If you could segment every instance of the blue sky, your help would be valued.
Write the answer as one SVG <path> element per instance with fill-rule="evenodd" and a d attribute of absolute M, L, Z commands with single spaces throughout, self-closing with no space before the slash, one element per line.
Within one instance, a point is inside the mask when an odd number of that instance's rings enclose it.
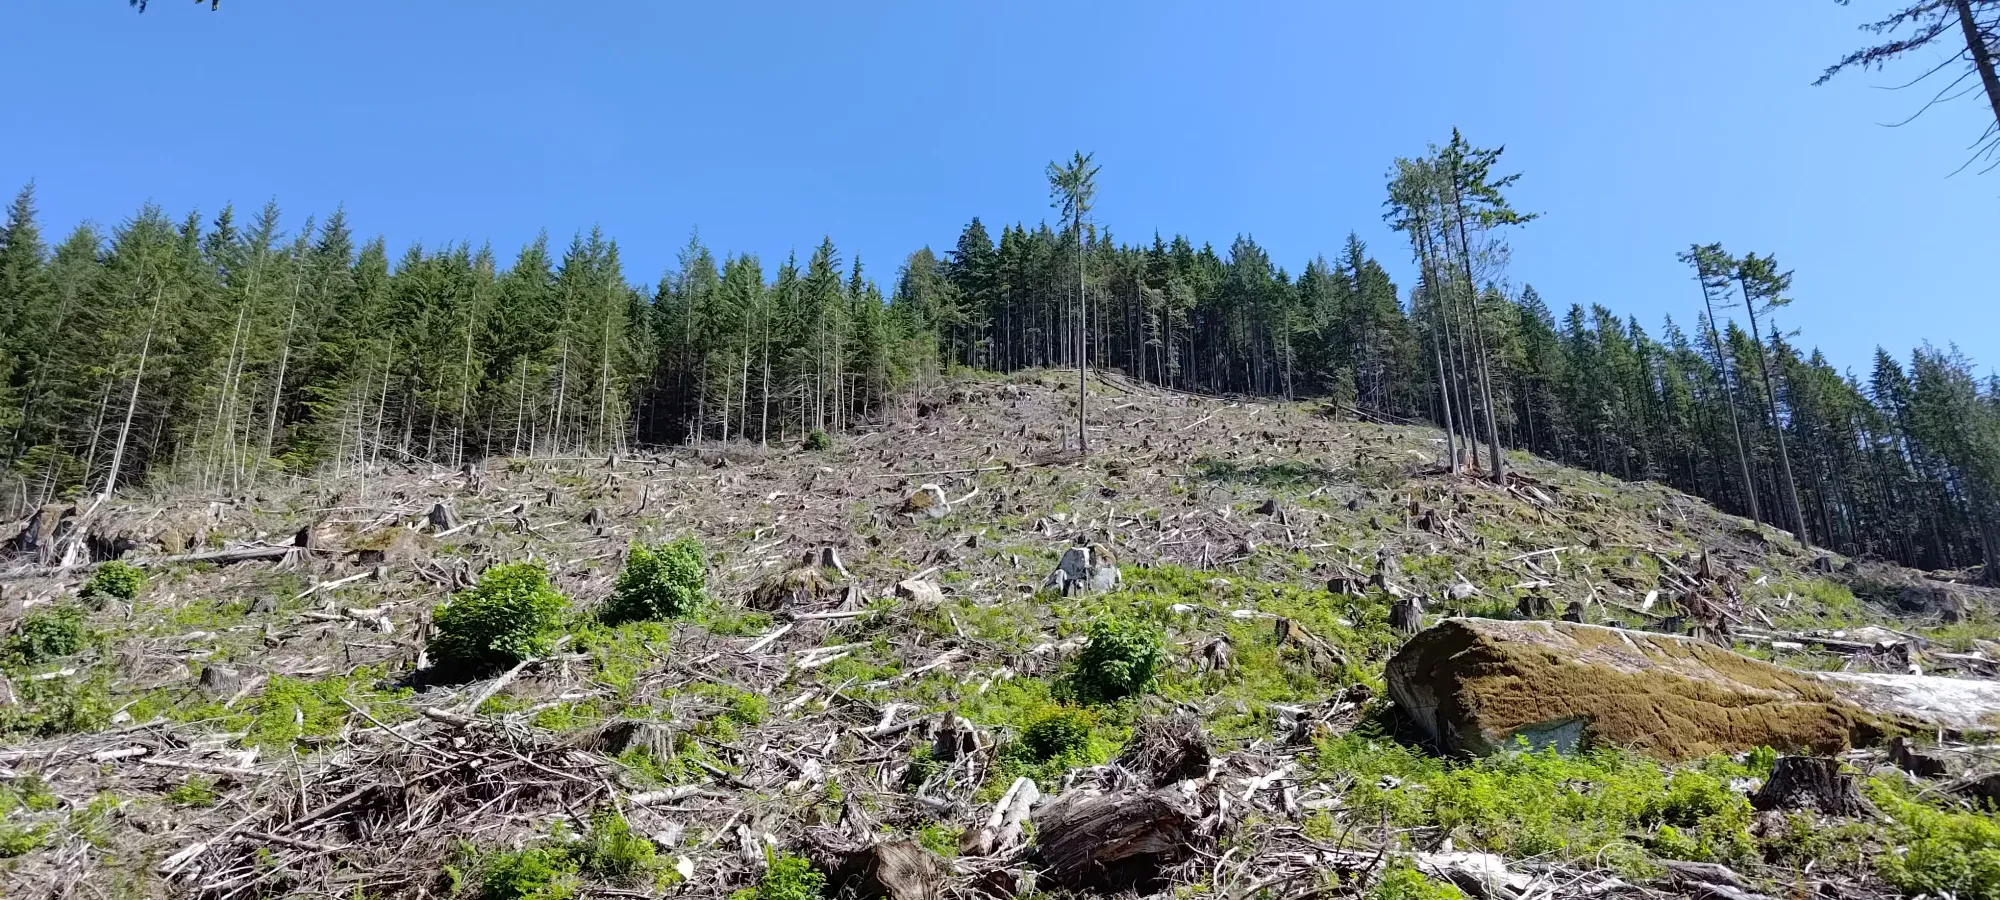
<path fill-rule="evenodd" d="M 1891 4 L 1882 0 L 1607 2 L 1603 0 L 1440 0 L 1430 3 L 820 3 L 284 2 L 225 0 L 221 11 L 173 0 L 137 16 L 120 0 L 17 0 L 1 8 L 0 188 L 35 180 L 46 227 L 59 232 L 86 218 L 113 224 L 149 197 L 175 212 L 276 199 L 298 218 L 345 204 L 356 227 L 392 243 L 490 240 L 506 256 L 545 226 L 558 241 L 598 223 L 620 242 L 633 280 L 655 281 L 695 225 L 717 250 L 757 252 L 769 266 L 827 234 L 886 284 L 905 253 L 924 244 L 946 250 L 971 215 L 993 223 L 1049 217 L 1043 164 L 1081 147 L 1103 163 L 1096 218 L 1128 241 L 1177 230 L 1221 246 L 1249 232 L 1293 272 L 1355 230 L 1407 285 L 1407 248 L 1380 220 L 1385 171 L 1459 126 L 1478 145 L 1506 144 L 1517 206 L 1544 216 L 1514 237 L 1513 281 L 1532 284 L 1553 307 L 1600 301 L 1656 330 L 1666 313 L 1690 323 L 1700 295 L 1673 254 L 1696 240 L 1774 254 L 1797 271 L 1795 307 L 1780 318 L 1842 365 L 1864 368 L 1878 342 L 1901 356 L 1919 341 L 1955 342 L 1986 369 L 2000 361 L 1993 226 L 2000 174 L 1950 176 L 1982 125 L 1983 105 L 1963 100 L 1891 130 L 1923 101 L 1919 91 L 1886 91 L 1921 65 L 1810 86 L 1824 64 L 1865 40 L 1853 27 Z"/>

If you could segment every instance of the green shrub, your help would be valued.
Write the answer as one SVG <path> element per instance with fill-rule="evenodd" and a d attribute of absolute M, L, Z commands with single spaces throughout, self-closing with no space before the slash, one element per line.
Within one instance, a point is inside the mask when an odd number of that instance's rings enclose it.
<path fill-rule="evenodd" d="M 1395 864 L 1386 869 L 1381 877 L 1367 895 L 1367 900 L 1462 900 L 1465 896 L 1461 890 L 1452 884 L 1436 882 L 1407 864 Z"/>
<path fill-rule="evenodd" d="M 212 781 L 204 777 L 194 776 L 166 793 L 164 799 L 177 806 L 204 807 L 212 806 L 220 798 Z"/>
<path fill-rule="evenodd" d="M 1896 822 L 1890 831 L 1904 851 L 1881 854 L 1876 859 L 1877 870 L 1883 879 L 1908 895 L 1954 896 L 1963 900 L 2000 900 L 2000 825 L 1989 816 L 1936 809 L 1903 794 L 1884 779 L 1871 781 L 1870 798 Z"/>
<path fill-rule="evenodd" d="M 833 449 L 833 442 L 830 436 L 823 430 L 815 429 L 806 436 L 803 445 L 805 450 L 815 452 L 824 452 Z"/>
<path fill-rule="evenodd" d="M 803 858 L 767 850 L 768 865 L 754 893 L 755 900 L 820 900 L 824 895 L 826 880 L 824 875 L 816 870 Z"/>
<path fill-rule="evenodd" d="M 129 602 L 135 599 L 145 586 L 146 576 L 140 568 L 118 560 L 111 560 L 100 565 L 81 591 L 84 597 L 109 597 Z"/>
<path fill-rule="evenodd" d="M 518 851 L 504 851 L 491 854 L 486 860 L 480 882 L 480 896 L 485 900 L 564 900 L 576 896 L 578 889 L 577 865 L 564 850 L 553 847 L 531 847 Z"/>
<path fill-rule="evenodd" d="M 652 547 L 634 544 L 618 579 L 615 591 L 607 602 L 603 617 L 609 623 L 649 620 L 672 620 L 690 617 L 700 611 L 705 601 L 705 564 L 703 548 L 693 536 L 684 536 L 672 542 Z"/>
<path fill-rule="evenodd" d="M 88 646 L 89 634 L 84 622 L 84 611 L 78 606 L 65 604 L 35 611 L 22 620 L 18 633 L 7 641 L 7 657 L 17 665 L 34 666 L 77 654 Z"/>
<path fill-rule="evenodd" d="M 435 614 L 430 650 L 441 669 L 468 674 L 488 671 L 548 653 L 562 630 L 570 601 L 550 585 L 545 569 L 538 563 L 523 562 L 492 567 L 483 572 L 476 587 L 459 593 Z"/>
<path fill-rule="evenodd" d="M 635 833 L 625 818 L 614 809 L 607 808 L 592 819 L 590 831 L 576 855 L 585 870 L 604 877 L 628 881 L 659 878 L 665 867 L 652 840 Z"/>
<path fill-rule="evenodd" d="M 1087 753 L 1092 729 L 1098 723 L 1095 714 L 1086 709 L 1064 706 L 1052 706 L 1038 713 L 1024 729 L 1018 743 L 1019 755 L 1034 763 L 1042 763 L 1079 758 Z"/>
<path fill-rule="evenodd" d="M 99 731 L 107 725 L 114 709 L 109 694 L 108 677 L 100 671 L 84 682 L 68 678 L 26 679 L 14 683 L 20 702 L 10 707 L 0 707 L 0 734 L 19 732 L 43 737 Z"/>
<path fill-rule="evenodd" d="M 24 855 L 40 847 L 46 834 L 49 830 L 49 825 L 22 825 L 0 822 L 0 859 L 8 859 Z"/>
<path fill-rule="evenodd" d="M 1162 635 L 1151 628 L 1139 623 L 1109 617 L 1098 619 L 1090 625 L 1087 641 L 1070 676 L 1070 691 L 1077 699 L 1091 703 L 1109 703 L 1142 694 L 1149 689 L 1164 655 Z"/>

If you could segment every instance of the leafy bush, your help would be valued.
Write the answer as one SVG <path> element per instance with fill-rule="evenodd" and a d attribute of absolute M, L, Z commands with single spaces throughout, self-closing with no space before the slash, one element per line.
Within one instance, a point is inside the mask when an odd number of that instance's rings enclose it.
<path fill-rule="evenodd" d="M 757 900 L 821 900 L 824 895 L 826 880 L 825 875 L 815 870 L 807 860 L 800 857 L 767 851 L 769 863 L 754 893 L 747 891 L 739 892 L 738 897 L 745 900 L 741 895 L 750 894 Z"/>
<path fill-rule="evenodd" d="M 815 452 L 824 452 L 833 449 L 833 442 L 831 438 L 824 430 L 815 429 L 806 436 L 803 445 L 805 450 Z"/>
<path fill-rule="evenodd" d="M 113 711 L 107 676 L 100 671 L 86 681 L 74 681 L 68 678 L 26 679 L 14 683 L 20 702 L 12 707 L 0 707 L 0 735 L 18 732 L 44 737 L 98 731 L 108 724 Z"/>
<path fill-rule="evenodd" d="M 486 900 L 564 900 L 576 896 L 578 888 L 577 865 L 563 849 L 555 847 L 532 847 L 518 851 L 505 851 L 492 854 L 485 860 L 484 871 L 480 881 L 480 896 Z"/>
<path fill-rule="evenodd" d="M 1367 900 L 1463 900 L 1465 894 L 1452 884 L 1436 882 L 1405 863 L 1389 866 L 1367 895 Z"/>
<path fill-rule="evenodd" d="M 18 633 L 9 639 L 6 647 L 8 659 L 17 665 L 34 666 L 77 654 L 88 646 L 89 634 L 84 622 L 84 612 L 80 607 L 66 604 L 34 611 L 22 621 Z"/>
<path fill-rule="evenodd" d="M 1071 674 L 1069 686 L 1076 699 L 1092 703 L 1109 703 L 1141 694 L 1149 689 L 1164 655 L 1161 635 L 1155 630 L 1142 624 L 1107 616 L 1094 621 L 1089 628 L 1088 639 Z"/>
<path fill-rule="evenodd" d="M 212 781 L 200 776 L 195 776 L 170 790 L 163 796 L 166 801 L 177 806 L 206 807 L 214 805 L 220 797 Z"/>
<path fill-rule="evenodd" d="M 488 671 L 548 653 L 563 627 L 570 601 L 550 585 L 545 568 L 534 562 L 522 562 L 487 568 L 474 588 L 460 592 L 434 616 L 435 632 L 429 647 L 439 666 L 449 671 L 472 673 Z"/>
<path fill-rule="evenodd" d="M 1032 762 L 1039 763 L 1079 758 L 1086 753 L 1097 718 L 1090 710 L 1065 706 L 1052 706 L 1038 713 L 1024 729 L 1018 743 L 1019 754 Z"/>
<path fill-rule="evenodd" d="M 7 859 L 17 857 L 33 851 L 41 846 L 50 826 L 46 825 L 20 825 L 9 823 L 0 823 L 0 859 Z"/>
<path fill-rule="evenodd" d="M 1904 851 L 1877 856 L 1877 869 L 1882 878 L 1908 895 L 1954 896 L 1963 900 L 2000 900 L 2000 825 L 1989 816 L 1936 809 L 1903 793 L 1884 778 L 1870 782 L 1870 798 L 1897 823 L 1890 830 Z"/>
<path fill-rule="evenodd" d="M 649 620 L 673 620 L 692 616 L 700 610 L 705 600 L 705 564 L 703 548 L 693 536 L 684 536 L 670 543 L 649 547 L 635 544 L 618 579 L 615 591 L 607 602 L 603 617 L 609 623 Z"/>
<path fill-rule="evenodd" d="M 628 880 L 657 879 L 666 869 L 651 840 L 634 832 L 625 818 L 614 809 L 607 808 L 593 818 L 590 831 L 576 855 L 584 870 L 609 878 Z"/>
<path fill-rule="evenodd" d="M 129 602 L 135 599 L 145 586 L 146 578 L 144 571 L 135 566 L 118 560 L 112 560 L 101 564 L 80 592 L 86 597 L 109 597 Z"/>

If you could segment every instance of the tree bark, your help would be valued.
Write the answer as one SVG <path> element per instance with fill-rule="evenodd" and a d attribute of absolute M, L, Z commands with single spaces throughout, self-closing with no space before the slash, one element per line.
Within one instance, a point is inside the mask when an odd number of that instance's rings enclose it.
<path fill-rule="evenodd" d="M 1955 6 L 1968 49 L 1981 78 L 1995 118 L 1996 128 L 2000 128 L 2000 75 L 1996 75 L 1996 69 L 1991 50 L 1987 46 L 1972 13 L 1970 0 L 1955 0 Z"/>

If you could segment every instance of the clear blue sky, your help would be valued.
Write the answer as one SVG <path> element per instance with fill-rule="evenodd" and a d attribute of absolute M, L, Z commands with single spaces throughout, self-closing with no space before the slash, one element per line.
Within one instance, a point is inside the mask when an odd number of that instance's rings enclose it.
<path fill-rule="evenodd" d="M 1877 89 L 1915 73 L 1908 69 L 1809 86 L 1824 64 L 1865 40 L 1853 27 L 1891 4 L 1885 0 L 1610 2 L 1603 0 L 1442 0 L 1430 3 L 913 2 L 909 3 L 375 2 L 223 0 L 222 10 L 165 0 L 141 17 L 119 0 L 13 0 L 1 8 L 0 186 L 36 181 L 46 226 L 59 232 L 86 218 L 113 224 L 150 197 L 175 212 L 278 199 L 295 217 L 345 204 L 356 227 L 392 243 L 490 240 L 506 256 L 545 226 L 558 241 L 598 223 L 621 242 L 634 281 L 656 281 L 694 225 L 717 250 L 758 252 L 768 265 L 828 234 L 886 284 L 905 253 L 923 244 L 946 250 L 971 215 L 992 223 L 1048 217 L 1043 164 L 1082 147 L 1103 163 L 1097 218 L 1128 241 L 1177 230 L 1219 246 L 1248 231 L 1294 272 L 1355 229 L 1407 285 L 1407 249 L 1380 221 L 1385 170 L 1460 126 L 1477 144 L 1506 144 L 1519 207 L 1545 215 L 1514 239 L 1513 281 L 1533 284 L 1554 308 L 1600 301 L 1657 331 L 1663 313 L 1689 323 L 1700 298 L 1674 253 L 1695 240 L 1772 253 L 1797 272 L 1797 307 L 1782 318 L 1841 365 L 1864 368 L 1877 342 L 1901 356 L 1920 340 L 1955 341 L 1985 369 L 2000 361 L 1993 229 L 2000 174 L 1948 177 L 1981 127 L 1983 106 L 1964 100 L 1891 130 L 1923 97 Z"/>

